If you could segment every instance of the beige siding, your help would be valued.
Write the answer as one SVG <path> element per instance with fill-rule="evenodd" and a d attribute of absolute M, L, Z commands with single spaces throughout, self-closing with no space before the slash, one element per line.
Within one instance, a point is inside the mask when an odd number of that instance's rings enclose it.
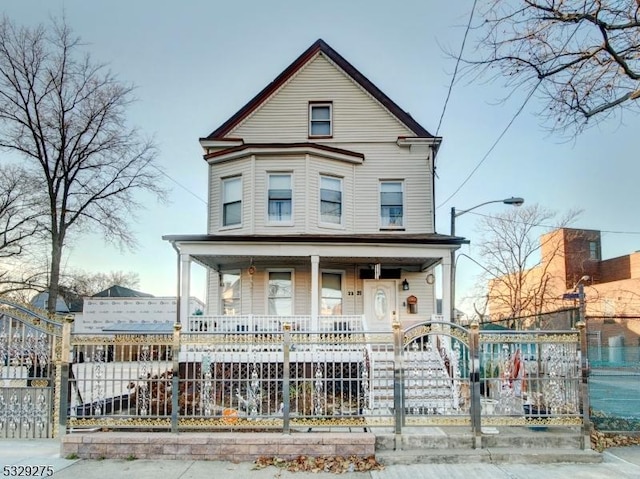
<path fill-rule="evenodd" d="M 379 232 L 379 183 L 381 179 L 404 180 L 404 233 L 434 233 L 432 194 L 432 180 L 426 149 L 419 152 L 396 144 L 398 136 L 413 135 L 409 130 L 321 54 L 320 54 L 233 131 L 229 133 L 229 137 L 242 137 L 246 143 L 275 142 L 308 142 L 308 101 L 333 101 L 333 138 L 317 141 L 364 154 L 364 164 L 356 165 L 311 156 L 278 156 L 257 157 L 255 177 L 251 176 L 251 164 L 249 160 L 235 160 L 212 167 L 211 184 L 210 233 L 220 229 L 220 177 L 234 173 L 243 173 L 243 227 L 225 232 L 244 234 L 297 234 L 301 233 L 366 234 Z M 294 189 L 293 205 L 294 224 L 290 226 L 273 226 L 266 223 L 266 175 L 268 171 L 288 171 L 293 173 Z M 319 225 L 319 176 L 322 172 L 343 178 L 343 228 L 329 228 Z"/>
<path fill-rule="evenodd" d="M 267 271 L 277 269 L 294 269 L 294 315 L 309 315 L 311 310 L 310 298 L 311 278 L 311 270 L 310 261 L 302 261 L 289 262 L 285 265 L 280 264 L 264 265 L 259 265 L 252 279 L 243 267 L 241 282 L 241 314 L 254 314 L 259 315 L 268 314 L 267 301 Z M 344 271 L 343 298 L 343 315 L 362 314 L 362 307 L 357 300 L 362 298 L 357 296 L 358 282 L 356 274 L 356 267 L 351 265 L 326 264 L 322 263 L 319 270 Z M 215 272 L 211 272 L 208 281 L 207 313 L 212 315 L 221 314 L 220 305 L 219 275 Z"/>
<path fill-rule="evenodd" d="M 220 303 L 219 294 L 220 296 L 219 287 L 219 276 L 217 272 L 209 269 L 207 272 L 207 286 L 206 309 L 207 314 L 212 315 L 219 314 L 219 301 Z"/>
<path fill-rule="evenodd" d="M 403 325 L 429 320 L 435 312 L 434 287 L 426 283 L 426 272 L 418 273 L 404 272 L 399 282 L 406 278 L 411 286 L 409 291 L 398 291 L 398 299 L 399 307 L 398 316 Z M 281 268 L 285 265 L 259 265 L 252 279 L 243 268 L 241 282 L 241 314 L 268 314 L 266 294 L 267 284 L 267 270 Z M 358 314 L 363 314 L 364 309 L 363 300 L 363 281 L 358 278 L 358 267 L 354 265 L 334 264 L 321 262 L 320 270 L 344 271 L 343 298 L 343 314 L 347 315 Z M 294 269 L 294 314 L 301 315 L 309 315 L 311 310 L 310 298 L 311 278 L 311 270 L 310 263 L 305 260 L 287 264 L 286 267 Z M 217 273 L 213 272 L 209 275 L 207 304 L 208 308 L 208 314 L 220 314 L 219 279 Z M 407 298 L 412 295 L 419 297 L 418 314 L 409 314 L 406 305 Z"/>
<path fill-rule="evenodd" d="M 416 273 L 404 272 L 401 281 L 406 278 L 410 286 L 410 291 L 399 290 L 399 319 L 404 325 L 429 320 L 433 314 L 435 314 L 434 286 L 427 283 L 426 280 L 427 273 Z M 408 313 L 407 298 L 412 295 L 418 297 L 418 305 L 417 314 L 412 314 Z"/>
<path fill-rule="evenodd" d="M 325 141 L 332 143 L 355 141 L 394 141 L 399 136 L 413 136 L 412 132 L 402 124 L 391 114 L 323 55 L 319 55 L 305 66 L 286 84 L 242 123 L 229 133 L 228 137 L 240 137 L 249 143 L 272 142 L 300 142 L 308 140 L 308 105 L 310 101 L 331 101 L 333 110 L 333 138 Z"/>
<path fill-rule="evenodd" d="M 356 167 L 354 218 L 355 232 L 363 234 L 380 232 L 379 211 L 379 186 L 380 180 L 404 180 L 404 227 L 406 233 L 434 233 L 430 165 L 424 154 L 412 153 L 409 148 L 402 148 L 390 143 L 375 144 L 359 145 L 366 158 L 364 164 Z M 354 148 L 358 145 L 346 145 L 345 148 Z"/>
<path fill-rule="evenodd" d="M 248 234 L 252 233 L 253 191 L 252 162 L 250 158 L 215 165 L 214 167 L 210 167 L 209 215 L 209 234 L 217 233 L 222 230 L 228 234 Z M 223 179 L 240 175 L 242 178 L 242 187 L 243 191 L 242 206 L 242 220 L 241 227 L 222 228 L 222 183 Z"/>
<path fill-rule="evenodd" d="M 304 233 L 319 234 L 367 234 L 380 232 L 379 213 L 379 185 L 381 180 L 402 180 L 404 184 L 404 233 L 434 233 L 430 164 L 424 154 L 412 153 L 409 148 L 400 147 L 393 143 L 364 144 L 347 144 L 348 148 L 359 148 L 366 156 L 365 163 L 358 165 L 311 156 L 280 156 L 256 157 L 255 163 L 249 158 L 222 163 L 211 168 L 210 221 L 209 233 L 223 231 L 230 234 L 298 234 Z M 267 225 L 267 174 L 279 172 L 292 173 L 293 201 L 293 225 Z M 321 174 L 333 175 L 343 179 L 343 224 L 341 228 L 328 227 L 319 223 L 319 183 Z M 221 185 L 224 178 L 242 174 L 243 190 L 243 219 L 242 228 L 221 228 Z"/>

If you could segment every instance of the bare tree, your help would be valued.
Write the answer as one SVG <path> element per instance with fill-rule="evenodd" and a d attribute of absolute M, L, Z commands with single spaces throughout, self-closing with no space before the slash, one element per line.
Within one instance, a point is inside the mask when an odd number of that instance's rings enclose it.
<path fill-rule="evenodd" d="M 558 289 L 564 290 L 564 278 L 556 277 L 552 269 L 553 259 L 563 254 L 559 243 L 554 243 L 551 239 L 540 242 L 540 226 L 549 230 L 566 226 L 578 217 L 580 211 L 571 211 L 561 218 L 554 227 L 548 226 L 557 219 L 557 213 L 534 204 L 510 209 L 499 215 L 482 217 L 480 229 L 484 232 L 479 249 L 488 284 L 487 300 L 492 318 L 497 315 L 512 318 L 539 314 L 555 303 Z"/>
<path fill-rule="evenodd" d="M 541 114 L 548 129 L 579 133 L 591 119 L 600 120 L 626 109 L 639 110 L 640 88 L 640 2 L 628 0 L 490 0 L 485 3 L 477 29 L 481 33 L 477 58 L 467 60 L 473 71 L 506 78 L 506 85 L 514 91 L 528 85 L 530 89 L 537 88 L 547 103 Z"/>
<path fill-rule="evenodd" d="M 28 244 L 34 241 L 34 237 L 38 229 L 39 212 L 31 190 L 29 177 L 23 169 L 13 165 L 0 165 L 0 260 L 20 255 Z M 1 276 L 7 271 L 0 271 Z"/>
<path fill-rule="evenodd" d="M 71 233 L 81 234 L 90 230 L 101 231 L 106 239 L 122 246 L 134 247 L 135 239 L 129 223 L 135 210 L 140 207 L 135 194 L 141 191 L 150 192 L 162 200 L 165 192 L 160 180 L 161 174 L 155 165 L 157 153 L 153 141 L 142 137 L 137 129 L 127 126 L 125 110 L 133 100 L 133 87 L 123 84 L 103 65 L 94 63 L 80 51 L 81 43 L 66 24 L 54 21 L 50 27 L 20 28 L 4 17 L 0 23 L 0 148 L 21 156 L 24 166 L 39 180 L 32 186 L 40 195 L 40 213 L 48 217 L 44 228 L 50 247 L 49 295 L 48 309 L 54 312 L 59 286 L 61 257 L 65 243 Z"/>
<path fill-rule="evenodd" d="M 40 284 L 47 275 L 42 275 L 32 267 L 29 271 L 21 264 L 21 260 L 28 256 L 31 249 L 39 244 L 38 232 L 41 220 L 40 214 L 41 209 L 37 205 L 31 186 L 32 182 L 25 170 L 15 165 L 0 165 L 0 294 L 6 295 L 13 294 L 26 290 L 33 290 L 32 284 Z"/>
<path fill-rule="evenodd" d="M 69 274 L 65 274 L 61 279 L 61 292 L 81 298 L 87 296 L 91 296 L 112 286 L 116 285 L 134 289 L 138 288 L 140 280 L 138 273 L 131 271 L 127 272 L 121 271 L 112 271 L 108 273 L 92 273 L 79 270 Z"/>
<path fill-rule="evenodd" d="M 9 260 L 2 260 L 2 271 L 0 274 L 0 296 L 5 296 L 20 302 L 28 303 L 31 298 L 34 294 L 47 290 L 48 272 L 38 265 L 31 264 L 27 261 L 22 260 L 18 261 L 13 261 Z"/>

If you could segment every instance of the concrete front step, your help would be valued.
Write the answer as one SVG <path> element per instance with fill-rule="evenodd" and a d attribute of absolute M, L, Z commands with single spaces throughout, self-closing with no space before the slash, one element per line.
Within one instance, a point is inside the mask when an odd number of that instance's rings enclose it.
<path fill-rule="evenodd" d="M 376 452 L 376 459 L 381 463 L 387 465 L 437 464 L 483 463 L 502 464 L 543 464 L 566 463 L 580 463 L 595 464 L 603 461 L 602 454 L 592 450 L 558 449 L 543 448 L 539 449 L 532 448 L 522 449 L 507 447 L 509 448 L 455 449 L 429 449 L 387 450 Z"/>
<path fill-rule="evenodd" d="M 517 448 L 538 448 L 561 449 L 581 449 L 582 437 L 579 433 L 567 432 L 568 433 L 546 432 L 533 430 L 530 435 L 518 435 L 494 434 L 482 436 L 482 446 L 488 448 L 504 448 L 508 447 Z"/>

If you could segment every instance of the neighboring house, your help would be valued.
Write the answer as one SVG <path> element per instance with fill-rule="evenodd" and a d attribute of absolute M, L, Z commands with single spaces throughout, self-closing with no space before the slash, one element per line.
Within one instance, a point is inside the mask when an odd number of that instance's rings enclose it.
<path fill-rule="evenodd" d="M 43 310 L 47 310 L 47 305 L 49 294 L 48 292 L 42 292 L 37 294 L 31 299 L 30 304 L 35 307 Z M 67 314 L 71 312 L 69 307 L 62 296 L 58 296 L 56 303 L 56 314 Z"/>
<path fill-rule="evenodd" d="M 578 301 L 574 299 L 566 299 L 565 293 L 575 293 L 579 282 L 583 285 L 585 297 L 585 310 L 589 332 L 592 336 L 598 334 L 602 343 L 607 344 L 608 338 L 622 335 L 626 345 L 638 345 L 638 337 L 640 333 L 640 321 L 626 321 L 640 317 L 640 252 L 604 260 L 601 257 L 601 231 L 567 228 L 561 228 L 541 236 L 541 262 L 535 267 L 522 273 L 526 280 L 522 287 L 532 293 L 538 291 L 541 298 L 534 302 L 536 309 L 524 311 L 522 315 L 548 313 L 576 306 Z M 503 299 L 505 291 L 500 292 L 500 286 L 494 286 L 494 294 L 489 294 L 489 309 L 492 319 L 508 317 L 509 311 Z M 495 285 L 499 284 L 499 279 L 491 282 Z"/>
<path fill-rule="evenodd" d="M 434 160 L 442 138 L 433 136 L 326 43 L 319 39 L 267 86 L 221 126 L 200 140 L 209 169 L 208 234 L 164 236 L 173 244 L 180 256 L 179 280 L 182 299 L 190 295 L 191 264 L 195 262 L 208 268 L 207 316 L 211 328 L 232 324 L 243 327 L 239 318 L 259 318 L 277 325 L 290 321 L 301 327 L 316 327 L 332 323 L 335 327 L 359 327 L 358 323 L 373 329 L 389 329 L 395 317 L 406 325 L 429 319 L 436 313 L 434 267 L 443 264 L 442 285 L 444 298 L 449 298 L 450 254 L 464 239 L 435 234 L 434 191 Z M 183 304 L 181 315 L 183 324 L 188 313 Z M 444 312 L 451 311 L 450 304 L 444 304 Z"/>

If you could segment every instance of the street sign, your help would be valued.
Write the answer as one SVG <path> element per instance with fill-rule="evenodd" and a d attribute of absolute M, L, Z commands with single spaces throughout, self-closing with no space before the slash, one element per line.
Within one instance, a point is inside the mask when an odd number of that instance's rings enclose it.
<path fill-rule="evenodd" d="M 578 292 L 574 292 L 570 293 L 564 293 L 562 299 L 565 300 L 574 300 L 579 299 L 580 295 Z"/>

